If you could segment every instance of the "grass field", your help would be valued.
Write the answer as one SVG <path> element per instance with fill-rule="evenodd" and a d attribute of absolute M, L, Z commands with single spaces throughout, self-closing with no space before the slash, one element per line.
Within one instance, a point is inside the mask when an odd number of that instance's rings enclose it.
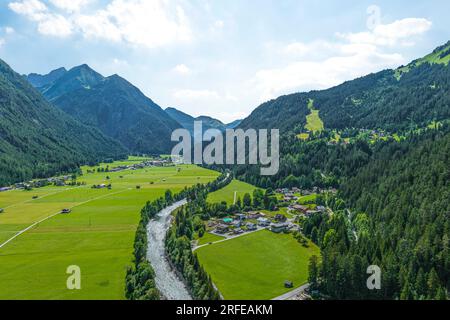
<path fill-rule="evenodd" d="M 314 107 L 314 101 L 310 98 L 308 105 L 309 110 L 310 109 L 311 113 L 306 117 L 307 123 L 305 127 L 308 130 L 314 133 L 317 132 L 324 130 L 324 124 L 319 115 L 319 110 L 315 110 Z"/>
<path fill-rule="evenodd" d="M 225 299 L 242 299 L 247 300 L 264 299 L 272 299 L 291 290 L 284 287 L 285 280 L 293 281 L 295 288 L 307 282 L 309 258 L 313 255 L 319 256 L 319 249 L 311 243 L 309 248 L 304 248 L 291 235 L 281 234 L 275 234 L 267 230 L 263 230 L 227 241 L 200 248 L 196 251 L 201 263 L 221 292 Z"/>
<path fill-rule="evenodd" d="M 206 244 L 213 242 L 219 241 L 225 239 L 225 237 L 220 236 L 206 232 L 201 239 L 197 237 L 198 242 L 197 243 L 198 246 Z"/>
<path fill-rule="evenodd" d="M 131 264 L 134 237 L 141 209 L 146 202 L 161 197 L 168 188 L 176 192 L 187 186 L 210 181 L 217 177 L 219 173 L 194 166 L 180 166 L 180 172 L 176 167 L 151 168 L 113 173 L 93 173 L 84 175 L 77 180 L 86 182 L 87 186 L 75 187 L 48 187 L 26 191 L 17 190 L 0 193 L 0 208 L 5 208 L 5 212 L 0 215 L 0 245 L 19 231 L 44 218 L 54 214 L 65 208 L 72 208 L 72 213 L 65 215 L 56 215 L 19 236 L 0 249 L 0 299 L 124 299 L 124 281 L 126 266 Z M 81 290 L 70 291 L 66 287 L 67 274 L 66 270 L 69 265 L 78 265 L 81 269 Z M 102 189 L 91 189 L 92 184 L 112 183 L 112 190 Z M 135 158 L 119 164 L 128 164 L 141 160 Z M 31 200 L 34 195 L 39 197 L 35 200 Z M 118 164 L 108 164 L 110 168 Z M 142 189 L 135 189 L 138 184 Z M 88 168 L 84 166 L 83 173 Z"/>
<path fill-rule="evenodd" d="M 237 180 L 233 180 L 228 186 L 219 190 L 208 195 L 208 202 L 213 203 L 219 203 L 223 201 L 227 202 L 228 205 L 232 205 L 234 201 L 234 195 L 236 191 L 237 193 L 236 199 L 240 197 L 242 201 L 245 193 L 249 193 L 252 197 L 253 192 L 257 187 L 241 181 Z"/>

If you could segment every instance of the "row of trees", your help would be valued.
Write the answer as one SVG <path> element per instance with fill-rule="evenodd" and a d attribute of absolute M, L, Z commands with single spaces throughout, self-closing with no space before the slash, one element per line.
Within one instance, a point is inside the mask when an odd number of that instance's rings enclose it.
<path fill-rule="evenodd" d="M 170 190 L 166 191 L 164 196 L 152 202 L 148 202 L 141 211 L 141 218 L 136 232 L 134 244 L 134 264 L 127 268 L 126 277 L 125 295 L 128 300 L 157 300 L 161 299 L 161 294 L 156 286 L 155 279 L 155 273 L 150 263 L 146 258 L 147 248 L 149 244 L 148 241 L 146 228 L 150 220 L 154 218 L 156 214 L 166 207 L 171 205 L 175 202 L 186 198 L 190 201 L 196 202 L 198 198 L 205 198 L 208 192 L 217 190 L 227 185 L 232 179 L 231 175 L 226 174 L 221 176 L 216 180 L 205 185 L 199 184 L 189 188 L 185 187 L 180 193 L 174 195 Z M 190 248 L 190 242 L 183 242 L 184 239 L 175 239 L 176 248 L 182 248 L 183 256 L 183 264 L 177 263 L 179 259 L 175 259 L 173 246 L 169 245 L 172 238 L 170 229 L 167 236 L 167 247 L 168 255 L 171 260 L 184 277 L 195 298 L 200 299 L 217 299 L 219 296 L 206 273 L 200 266 L 196 256 L 193 255 Z M 214 210 L 220 210 L 217 205 Z M 187 248 L 190 253 L 186 252 Z M 176 221 L 175 225 L 179 225 Z"/>

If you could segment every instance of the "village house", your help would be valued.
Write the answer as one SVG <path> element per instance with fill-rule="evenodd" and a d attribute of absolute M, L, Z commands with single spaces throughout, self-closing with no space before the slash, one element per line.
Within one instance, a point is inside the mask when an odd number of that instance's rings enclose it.
<path fill-rule="evenodd" d="M 244 232 L 241 228 L 237 228 L 233 230 L 233 234 L 237 235 L 245 233 Z"/>
<path fill-rule="evenodd" d="M 218 225 L 217 225 L 216 229 L 216 233 L 220 234 L 224 234 L 228 232 L 229 232 L 230 227 L 228 225 L 220 224 Z"/>
<path fill-rule="evenodd" d="M 301 213 L 306 213 L 306 212 L 309 208 L 305 206 L 297 204 L 290 206 L 290 209 Z"/>
<path fill-rule="evenodd" d="M 280 233 L 284 232 L 288 230 L 289 226 L 287 223 L 274 223 L 270 225 L 270 227 L 271 231 L 275 233 Z"/>
<path fill-rule="evenodd" d="M 247 223 L 246 226 L 248 231 L 253 231 L 257 230 L 257 228 L 256 224 L 252 223 Z"/>
<path fill-rule="evenodd" d="M 239 214 L 235 214 L 236 219 L 242 221 L 246 219 L 248 217 L 244 214 L 238 213 Z"/>
<path fill-rule="evenodd" d="M 284 215 L 280 214 L 276 214 L 274 218 L 277 222 L 283 222 L 287 221 L 287 219 Z"/>
<path fill-rule="evenodd" d="M 265 227 L 270 225 L 270 221 L 266 218 L 261 217 L 257 219 L 259 227 L 260 226 Z"/>
<path fill-rule="evenodd" d="M 257 219 L 264 216 L 265 215 L 259 212 L 251 211 L 253 212 L 249 212 L 247 216 L 247 219 Z"/>

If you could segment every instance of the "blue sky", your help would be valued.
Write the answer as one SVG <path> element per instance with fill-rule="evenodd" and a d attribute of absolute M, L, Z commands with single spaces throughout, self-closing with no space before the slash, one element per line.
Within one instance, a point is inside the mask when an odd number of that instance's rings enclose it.
<path fill-rule="evenodd" d="M 104 75 L 119 74 L 134 84 L 163 108 L 174 107 L 194 115 L 211 115 L 226 122 L 246 116 L 262 102 L 280 95 L 300 91 L 326 88 L 368 73 L 398 66 L 423 55 L 449 40 L 450 21 L 447 16 L 450 9 L 450 1 L 368 1 L 216 0 L 0 0 L 0 57 L 21 73 L 44 73 L 62 66 L 67 68 L 86 63 Z"/>

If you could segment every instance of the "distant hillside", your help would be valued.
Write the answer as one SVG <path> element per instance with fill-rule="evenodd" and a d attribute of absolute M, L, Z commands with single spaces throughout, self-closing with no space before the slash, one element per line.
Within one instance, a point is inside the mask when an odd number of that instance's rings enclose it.
<path fill-rule="evenodd" d="M 392 131 L 406 130 L 412 126 L 425 126 L 433 120 L 439 121 L 450 117 L 450 74 L 448 65 L 450 54 L 450 42 L 435 50 L 429 55 L 397 70 L 386 70 L 350 81 L 330 89 L 305 93 L 297 93 L 280 97 L 262 104 L 247 118 L 239 126 L 243 128 L 280 128 L 283 132 L 292 131 L 300 131 L 306 125 L 306 117 L 310 112 L 308 105 L 310 99 L 314 100 L 314 107 L 319 110 L 319 115 L 326 128 L 331 129 L 354 128 L 367 128 L 371 129 L 380 128 Z"/>
<path fill-rule="evenodd" d="M 182 125 L 182 127 L 188 130 L 192 133 L 194 128 L 194 121 L 203 121 L 203 129 L 204 131 L 212 128 L 217 129 L 221 131 L 225 131 L 227 129 L 233 129 L 239 125 L 242 120 L 236 120 L 229 124 L 225 124 L 219 120 L 206 116 L 200 116 L 196 118 L 181 111 L 174 108 L 168 108 L 164 111 L 172 118 Z"/>
<path fill-rule="evenodd" d="M 42 87 L 52 83 L 64 75 L 68 71 L 64 68 L 60 68 L 50 72 L 50 73 L 46 75 L 42 75 L 34 73 L 32 73 L 27 76 L 25 76 L 28 81 L 35 87 Z"/>
<path fill-rule="evenodd" d="M 72 170 L 84 163 L 124 156 L 126 151 L 118 142 L 106 137 L 97 130 L 82 124 L 52 105 L 20 75 L 15 72 L 4 62 L 0 59 L 0 185 L 10 184 L 15 182 L 28 180 L 34 177 L 46 177 L 60 172 Z"/>
<path fill-rule="evenodd" d="M 39 88 L 46 98 L 67 113 L 84 123 L 96 127 L 106 135 L 119 141 L 132 152 L 153 154 L 170 153 L 172 144 L 170 140 L 172 131 L 181 126 L 170 117 L 156 104 L 144 95 L 140 90 L 124 79 L 116 75 L 104 77 L 86 65 L 81 65 L 70 70 L 61 77 L 49 85 Z"/>

